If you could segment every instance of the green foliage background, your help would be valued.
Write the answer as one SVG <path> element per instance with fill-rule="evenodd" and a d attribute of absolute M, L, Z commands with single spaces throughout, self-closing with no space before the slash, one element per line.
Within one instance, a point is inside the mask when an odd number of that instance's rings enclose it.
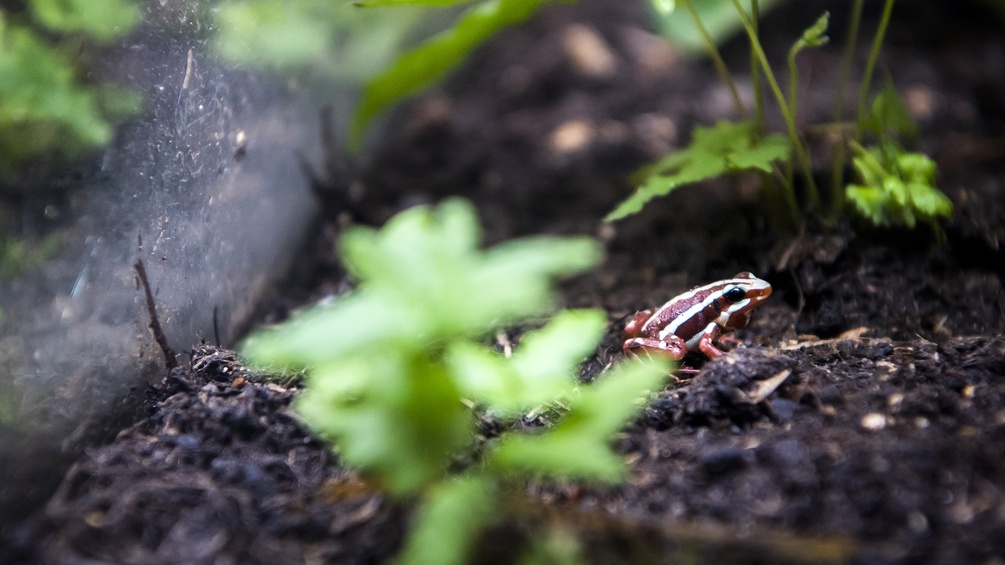
<path fill-rule="evenodd" d="M 106 43 L 128 32 L 138 20 L 139 8 L 130 0 L 28 0 L 21 10 L 0 9 L 0 178 L 12 178 L 26 162 L 44 157 L 72 160 L 84 151 L 106 144 L 112 136 L 112 122 L 117 118 L 137 110 L 140 103 L 138 96 L 108 85 L 94 84 L 86 80 L 85 46 Z"/>
<path fill-rule="evenodd" d="M 702 53 L 706 46 L 702 35 L 685 10 L 678 9 L 680 2 L 673 0 L 650 0 L 653 7 L 654 18 L 662 34 L 675 45 L 696 54 Z M 729 0 L 690 0 L 709 34 L 717 43 L 721 43 L 742 29 L 741 22 L 737 19 L 734 8 Z M 778 0 L 760 0 L 760 9 L 766 12 L 778 4 Z"/>
<path fill-rule="evenodd" d="M 239 0 L 220 6 L 215 19 L 219 25 L 218 51 L 232 61 L 288 69 L 313 69 L 324 75 L 346 83 L 362 85 L 363 91 L 351 121 L 347 137 L 351 148 L 358 150 L 371 120 L 390 106 L 429 87 L 461 63 L 470 52 L 503 29 L 527 19 L 549 0 L 371 0 L 351 3 L 322 0 Z"/>
<path fill-rule="evenodd" d="M 363 10 L 351 2 L 326 0 L 232 0 L 215 8 L 213 14 L 216 30 L 215 45 L 217 53 L 229 60 L 241 65 L 291 72 L 308 71 L 314 76 L 340 83 L 360 84 L 390 64 L 394 57 L 407 45 L 418 41 L 423 35 L 440 28 L 439 21 L 426 10 L 406 7 L 393 10 Z"/>

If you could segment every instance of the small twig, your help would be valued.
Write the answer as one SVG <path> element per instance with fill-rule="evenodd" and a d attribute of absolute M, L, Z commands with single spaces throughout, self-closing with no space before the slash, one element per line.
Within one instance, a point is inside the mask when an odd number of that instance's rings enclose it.
<path fill-rule="evenodd" d="M 862 336 L 870 330 L 866 327 L 858 327 L 844 332 L 835 338 L 807 341 L 779 347 L 780 350 L 802 350 L 804 349 L 835 345 L 841 342 L 851 341 L 858 342 L 889 342 L 889 339 L 879 338 L 866 338 Z"/>
<path fill-rule="evenodd" d="M 193 50 L 189 48 L 187 56 L 186 69 L 181 89 L 183 91 L 188 89 L 190 80 L 192 75 L 193 65 Z"/>
<path fill-rule="evenodd" d="M 150 322 L 149 326 L 153 333 L 155 340 L 162 351 L 165 358 L 166 366 L 168 370 L 176 368 L 178 364 L 175 354 L 169 345 L 159 321 L 153 296 L 151 289 L 142 259 L 138 259 L 134 266 L 141 284 L 144 290 L 148 312 L 150 316 Z"/>
<path fill-rule="evenodd" d="M 750 403 L 757 404 L 765 400 L 791 375 L 791 369 L 786 369 L 764 380 L 757 381 L 748 393 L 748 399 Z"/>

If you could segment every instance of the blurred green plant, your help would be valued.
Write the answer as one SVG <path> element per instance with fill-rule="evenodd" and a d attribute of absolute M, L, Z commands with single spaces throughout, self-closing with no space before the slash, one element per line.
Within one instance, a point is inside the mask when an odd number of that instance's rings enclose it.
<path fill-rule="evenodd" d="M 902 139 L 915 139 L 918 135 L 918 128 L 891 82 L 888 78 L 885 87 L 874 98 L 867 112 L 860 121 L 860 129 L 877 139 L 874 145 L 865 148 L 855 140 L 849 141 L 853 152 L 852 163 L 857 181 L 845 186 L 846 198 L 859 216 L 876 226 L 901 226 L 913 229 L 920 220 L 930 226 L 938 239 L 943 240 L 945 236 L 936 218 L 951 216 L 953 209 L 952 201 L 935 186 L 937 164 L 925 154 L 906 151 L 898 141 Z"/>
<path fill-rule="evenodd" d="M 678 4 L 689 14 L 723 81 L 729 87 L 738 114 L 744 118 L 748 113 L 739 96 L 736 85 L 716 47 L 716 40 L 703 21 L 702 10 L 720 15 L 727 2 L 732 4 L 733 17 L 746 33 L 750 45 L 755 109 L 753 120 L 734 124 L 720 123 L 712 130 L 696 128 L 690 145 L 644 170 L 639 188 L 604 219 L 613 222 L 640 211 L 645 203 L 686 184 L 729 173 L 756 170 L 762 175 L 771 214 L 778 224 L 793 227 L 801 222 L 804 214 L 815 214 L 832 223 L 847 210 L 878 226 L 897 225 L 913 228 L 918 217 L 937 227 L 936 217 L 951 215 L 952 203 L 934 186 L 935 165 L 927 156 L 906 152 L 897 140 L 916 136 L 917 129 L 891 82 L 868 103 L 872 76 L 895 1 L 887 0 L 862 75 L 854 128 L 854 135 L 843 137 L 834 147 L 829 201 L 824 201 L 818 188 L 810 157 L 810 147 L 798 132 L 798 78 L 797 55 L 806 48 L 825 45 L 829 14 L 825 13 L 806 29 L 790 49 L 787 57 L 788 87 L 784 93 L 768 61 L 758 35 L 759 1 L 751 0 L 749 14 L 738 0 L 682 0 L 675 2 L 652 0 L 657 12 L 664 12 Z M 861 20 L 863 0 L 853 0 L 848 38 L 841 65 L 834 120 L 839 126 L 844 119 L 844 101 Z M 760 84 L 763 77 L 785 123 L 786 137 L 765 131 L 765 105 Z M 852 149 L 851 163 L 860 182 L 845 184 L 844 171 L 849 164 L 848 148 Z M 708 157 L 707 146 L 721 137 L 717 151 L 728 145 L 727 153 Z M 877 139 L 877 145 L 867 150 L 861 144 L 864 134 Z M 800 183 L 795 177 L 797 167 L 801 173 Z"/>
<path fill-rule="evenodd" d="M 420 508 L 399 560 L 407 564 L 463 564 L 479 534 L 499 517 L 501 493 L 512 478 L 531 475 L 597 481 L 617 481 L 624 477 L 624 464 L 608 442 L 638 408 L 637 400 L 665 379 L 666 366 L 626 363 L 605 373 L 594 386 L 581 386 L 577 377 L 580 360 L 595 351 L 606 326 L 606 315 L 598 310 L 563 311 L 539 329 L 525 333 L 515 353 L 508 357 L 483 344 L 485 336 L 501 327 L 535 320 L 551 311 L 556 305 L 555 279 L 594 267 L 602 257 L 598 243 L 585 237 L 538 237 L 522 239 L 479 250 L 480 231 L 473 207 L 463 200 L 448 200 L 437 208 L 417 207 L 396 215 L 381 229 L 350 227 L 339 242 L 344 263 L 359 282 L 356 290 L 332 303 L 301 315 L 278 328 L 256 333 L 241 348 L 251 363 L 269 367 L 300 368 L 306 370 L 306 387 L 294 408 L 318 434 L 332 441 L 342 461 L 398 497 L 419 497 Z M 559 399 L 564 407 L 558 423 L 534 433 L 509 432 L 488 442 L 476 443 L 476 418 L 466 404 L 473 402 L 498 418 L 511 418 Z M 457 470 L 459 452 L 475 463 Z"/>
<path fill-rule="evenodd" d="M 879 212 L 863 213 L 862 193 L 844 181 L 844 170 L 863 156 L 849 157 L 849 148 L 861 143 L 863 133 L 879 136 L 883 154 L 896 162 L 894 153 L 903 151 L 893 138 L 876 133 L 911 118 L 890 85 L 874 98 L 871 113 L 866 106 L 874 66 L 892 10 L 893 0 L 885 0 L 882 15 L 863 69 L 853 135 L 835 145 L 829 201 L 822 199 L 810 158 L 810 148 L 797 129 L 799 113 L 797 56 L 803 49 L 826 44 L 829 15 L 825 13 L 809 26 L 791 47 L 787 56 L 788 90 L 783 91 L 760 42 L 757 29 L 762 6 L 772 7 L 776 2 L 752 0 L 750 13 L 736 0 L 651 0 L 653 11 L 675 39 L 690 41 L 681 34 L 681 18 L 673 13 L 678 4 L 690 17 L 689 29 L 708 50 L 720 74 L 729 87 L 741 118 L 749 116 L 735 82 L 716 44 L 735 29 L 744 29 L 750 42 L 755 99 L 754 118 L 732 124 L 723 122 L 712 128 L 696 128 L 689 146 L 645 169 L 638 190 L 605 217 L 605 221 L 615 221 L 640 211 L 646 202 L 683 186 L 724 175 L 753 171 L 762 174 L 771 215 L 779 225 L 796 226 L 806 214 L 818 214 L 826 221 L 834 221 L 848 210 L 876 223 Z M 400 55 L 380 71 L 366 79 L 363 95 L 350 124 L 349 146 L 358 150 L 371 120 L 387 108 L 429 86 L 459 64 L 476 47 L 505 27 L 527 20 L 548 0 L 483 0 L 461 12 L 452 26 Z M 325 40 L 321 14 L 332 7 L 317 0 L 303 0 L 298 5 L 307 12 L 299 16 L 278 0 L 248 0 L 225 8 L 221 16 L 242 40 L 262 36 L 252 29 L 265 22 L 274 27 L 275 47 L 292 53 L 317 50 Z M 853 0 L 849 29 L 835 104 L 835 122 L 840 125 L 864 0 Z M 786 126 L 784 135 L 766 132 L 761 80 L 765 80 Z M 469 0 L 363 0 L 355 5 L 369 8 L 393 6 L 438 7 L 469 3 Z M 883 225 L 899 223 L 911 226 L 907 213 L 885 213 Z M 234 54 L 256 52 L 244 44 L 235 43 Z M 938 216 L 951 214 L 951 207 L 941 206 L 930 211 Z M 873 112 L 878 107 L 899 110 L 899 114 Z M 271 52 L 267 42 L 259 51 Z"/>
<path fill-rule="evenodd" d="M 58 249 L 61 241 L 60 234 L 54 233 L 34 244 L 9 236 L 0 235 L 0 282 L 16 277 L 26 271 L 36 267 L 54 255 Z"/>
<path fill-rule="evenodd" d="M 453 26 L 398 57 L 396 61 L 366 84 L 362 98 L 356 109 L 350 125 L 349 138 L 350 147 L 358 149 L 369 122 L 380 112 L 389 106 L 430 86 L 456 67 L 477 47 L 492 37 L 503 28 L 525 21 L 549 0 L 485 0 L 465 10 L 457 19 Z M 386 6 L 406 4 L 413 5 L 440 6 L 465 2 L 468 0 L 371 0 L 359 3 L 364 6 Z"/>
<path fill-rule="evenodd" d="M 215 15 L 218 31 L 217 50 L 233 61 L 289 69 L 312 67 L 337 80 L 363 86 L 362 97 L 356 107 L 349 126 L 348 142 L 351 148 L 358 149 L 371 120 L 390 106 L 429 87 L 461 63 L 469 53 L 504 28 L 526 20 L 547 2 L 572 0 L 372 0 L 349 3 L 334 3 L 328 0 L 238 0 L 219 6 Z M 439 31 L 411 48 L 407 48 L 434 30 Z M 451 20 L 453 24 L 445 29 L 440 24 Z M 471 3 L 461 11 L 451 8 Z M 394 6 L 394 10 L 375 9 Z"/>
<path fill-rule="evenodd" d="M 141 101 L 136 94 L 108 85 L 94 85 L 85 79 L 85 64 L 81 64 L 81 45 L 91 42 L 100 43 L 107 42 L 129 31 L 138 18 L 138 8 L 130 0 L 26 0 L 23 9 L 0 8 L 0 178 L 11 178 L 27 161 L 52 156 L 65 160 L 77 158 L 83 152 L 107 143 L 112 135 L 112 122 L 137 110 Z"/>
<path fill-rule="evenodd" d="M 217 34 L 214 39 L 216 51 L 228 59 L 240 64 L 291 71 L 309 70 L 317 76 L 348 84 L 361 84 L 390 63 L 399 52 L 431 29 L 439 28 L 438 22 L 426 10 L 410 9 L 372 11 L 360 9 L 349 2 L 333 2 L 329 0 L 235 0 L 216 7 L 213 14 Z"/>
<path fill-rule="evenodd" d="M 934 184 L 936 173 L 936 164 L 926 155 L 902 151 L 899 147 L 888 144 L 868 149 L 852 141 L 855 154 L 853 162 L 858 182 L 846 186 L 847 197 L 860 215 L 878 226 L 898 225 L 913 228 L 920 219 L 932 226 L 936 233 L 942 234 L 935 218 L 950 215 L 953 209 L 952 203 Z"/>
<path fill-rule="evenodd" d="M 37 20 L 49 30 L 67 34 L 83 34 L 103 42 L 112 40 L 128 32 L 137 21 L 139 14 L 137 6 L 130 0 L 27 0 L 28 7 Z"/>

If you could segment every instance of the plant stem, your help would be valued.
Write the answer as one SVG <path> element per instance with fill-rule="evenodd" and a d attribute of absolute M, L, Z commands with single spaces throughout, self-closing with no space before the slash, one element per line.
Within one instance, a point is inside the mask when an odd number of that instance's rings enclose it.
<path fill-rule="evenodd" d="M 855 0 L 852 7 L 850 24 L 845 41 L 846 41 L 839 70 L 839 78 L 834 116 L 834 123 L 840 123 L 844 117 L 846 91 L 850 80 L 851 71 L 864 4 L 864 0 Z"/>
<path fill-rule="evenodd" d="M 777 164 L 772 165 L 774 170 L 773 174 L 762 173 L 766 186 L 770 187 L 772 192 L 780 194 L 781 200 L 788 213 L 788 227 L 793 228 L 798 227 L 800 220 L 799 206 L 795 198 L 793 186 L 791 181 L 792 175 L 792 162 L 787 160 L 784 173 Z M 781 225 L 783 221 L 780 214 L 774 212 L 776 225 Z M 778 209 L 773 204 L 771 208 L 773 212 Z"/>
<path fill-rule="evenodd" d="M 743 25 L 748 35 L 752 49 L 755 53 L 778 104 L 784 120 L 790 140 L 806 179 L 811 208 L 818 211 L 820 207 L 820 201 L 818 189 L 812 175 L 812 170 L 808 154 L 798 135 L 795 122 L 776 79 L 771 69 L 759 40 L 747 14 L 740 4 L 738 0 L 732 1 L 740 16 Z M 794 187 L 790 186 L 789 190 L 794 192 Z"/>
<path fill-rule="evenodd" d="M 765 126 L 763 96 L 761 89 L 761 77 L 757 58 L 752 49 L 750 54 L 751 64 L 751 69 L 752 87 L 754 95 L 755 105 L 755 122 L 757 131 L 763 136 L 765 132 Z M 751 0 L 751 19 L 755 34 L 759 34 L 759 4 L 758 0 Z"/>
<path fill-rule="evenodd" d="M 870 89 L 872 76 L 882 43 L 891 17 L 894 0 L 886 0 L 883 12 L 878 29 L 874 38 L 860 88 L 857 110 L 855 136 L 855 141 L 860 143 L 862 132 L 862 123 L 866 110 L 868 96 Z"/>
<path fill-rule="evenodd" d="M 854 0 L 851 12 L 850 24 L 846 38 L 844 50 L 839 71 L 839 78 L 834 115 L 834 123 L 840 125 L 844 119 L 845 102 L 847 88 L 850 81 L 850 77 L 864 5 L 864 0 Z M 835 145 L 831 181 L 831 208 L 828 213 L 832 216 L 838 216 L 844 201 L 843 194 L 843 173 L 847 157 L 847 149 L 844 139 L 844 134 L 842 129 L 841 140 Z"/>
<path fill-rule="evenodd" d="M 761 173 L 762 181 L 767 191 L 772 194 L 770 207 L 774 212 L 774 224 L 780 225 L 787 220 L 793 227 L 799 222 L 799 208 L 795 198 L 793 187 L 792 161 L 785 162 L 785 171 L 781 170 L 777 165 L 773 166 L 774 173 Z M 761 74 L 758 59 L 753 49 L 750 53 L 751 77 L 755 108 L 755 130 L 762 138 L 765 134 L 765 117 L 763 93 L 761 86 Z M 751 0 L 751 21 L 755 34 L 759 34 L 759 0 Z M 787 210 L 789 218 L 782 218 L 783 214 L 777 213 L 781 209 Z"/>
<path fill-rule="evenodd" d="M 789 112 L 794 122 L 798 120 L 798 68 L 796 64 L 797 47 L 798 41 L 789 51 L 787 60 L 789 73 L 788 106 Z M 786 181 L 790 186 L 794 186 L 794 166 L 790 161 L 785 169 L 787 174 Z"/>
<path fill-rule="evenodd" d="M 739 95 L 737 87 L 729 72 L 721 55 L 714 41 L 702 22 L 695 8 L 690 0 L 683 0 L 681 3 L 689 13 L 693 19 L 697 28 L 701 35 L 718 74 L 720 78 L 730 91 L 734 103 L 738 112 L 741 117 L 746 117 L 746 110 Z"/>
<path fill-rule="evenodd" d="M 798 104 L 797 100 L 798 88 L 798 70 L 796 62 L 796 56 L 797 52 L 795 46 L 790 50 L 787 59 L 789 74 L 788 105 L 789 111 L 794 120 L 798 119 Z"/>

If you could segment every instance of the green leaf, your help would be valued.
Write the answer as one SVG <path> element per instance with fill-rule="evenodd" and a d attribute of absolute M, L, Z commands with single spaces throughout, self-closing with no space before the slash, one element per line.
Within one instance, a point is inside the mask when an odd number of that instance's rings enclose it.
<path fill-rule="evenodd" d="M 394 287 L 399 287 L 402 280 L 411 280 L 410 286 L 420 286 L 418 292 L 427 293 L 426 285 L 447 282 L 470 265 L 480 240 L 481 234 L 474 208 L 467 202 L 460 200 L 446 200 L 439 208 L 417 207 L 395 216 L 380 230 L 359 226 L 347 230 L 340 241 L 341 254 L 351 272 L 359 279 L 372 283 L 386 283 Z"/>
<path fill-rule="evenodd" d="M 611 438 L 640 408 L 638 402 L 647 392 L 660 386 L 666 378 L 668 366 L 658 363 L 642 363 L 626 361 L 605 374 L 597 384 L 580 389 L 580 396 L 571 401 L 568 414 L 553 428 L 535 436 L 510 434 L 504 438 L 490 453 L 490 463 L 505 472 L 538 473 L 553 478 L 561 477 L 609 482 L 617 482 L 624 477 L 624 465 L 620 457 L 609 445 Z"/>
<path fill-rule="evenodd" d="M 657 13 L 662 16 L 666 16 L 674 12 L 676 8 L 676 0 L 651 0 L 651 4 Z"/>
<path fill-rule="evenodd" d="M 512 416 L 570 393 L 579 383 L 577 376 L 579 363 L 594 350 L 606 327 L 606 315 L 600 310 L 561 311 L 543 328 L 525 334 L 512 357 L 507 359 L 488 347 L 467 343 L 458 343 L 447 352 L 447 363 L 464 397 L 483 402 L 492 410 L 507 416 Z"/>
<path fill-rule="evenodd" d="M 350 125 L 349 142 L 351 147 L 358 148 L 365 130 L 371 119 L 388 106 L 418 92 L 432 84 L 458 65 L 472 50 L 490 38 L 502 28 L 524 21 L 532 15 L 547 0 L 488 0 L 466 10 L 453 27 L 433 37 L 414 49 L 401 56 L 388 68 L 369 82 L 364 89 L 362 98 L 355 111 Z"/>
<path fill-rule="evenodd" d="M 870 186 L 879 186 L 888 174 L 880 160 L 880 153 L 878 149 L 874 151 L 867 150 L 857 144 L 853 146 L 855 153 L 853 160 L 853 167 L 863 185 Z"/>
<path fill-rule="evenodd" d="M 778 134 L 769 134 L 750 148 L 730 154 L 727 158 L 727 165 L 730 172 L 757 170 L 767 173 L 772 171 L 772 163 L 776 161 L 783 161 L 788 159 L 790 155 L 790 145 L 788 140 L 785 136 Z"/>
<path fill-rule="evenodd" d="M 607 438 L 601 439 L 588 437 L 585 432 L 568 426 L 536 436 L 514 435 L 503 440 L 493 453 L 492 462 L 502 470 L 522 474 L 526 473 L 543 475 L 552 478 L 594 481 L 612 483 L 623 481 L 625 468 L 623 461 L 607 444 Z"/>
<path fill-rule="evenodd" d="M 897 137 L 904 139 L 916 139 L 919 134 L 919 129 L 899 93 L 888 76 L 885 86 L 874 98 L 868 114 L 863 118 L 862 125 L 863 129 L 878 135 L 882 142 Z"/>
<path fill-rule="evenodd" d="M 917 153 L 899 153 L 896 158 L 898 168 L 904 178 L 911 182 L 930 184 L 934 184 L 937 172 L 937 167 L 934 161 L 926 155 Z"/>
<path fill-rule="evenodd" d="M 331 306 L 302 314 L 278 331 L 264 331 L 249 338 L 242 349 L 253 363 L 269 366 L 301 367 L 323 364 L 346 355 L 394 348 L 422 351 L 459 337 L 475 336 L 524 318 L 546 314 L 555 304 L 554 279 L 593 267 L 603 258 L 598 242 L 584 237 L 532 237 L 505 243 L 483 252 L 478 249 L 479 230 L 474 208 L 464 200 L 448 200 L 438 208 L 416 207 L 396 215 L 381 231 L 357 226 L 346 232 L 339 244 L 348 267 L 359 280 L 359 288 Z"/>
<path fill-rule="evenodd" d="M 905 152 L 891 141 L 878 147 L 866 148 L 853 143 L 854 152 L 853 163 L 859 182 L 847 185 L 845 193 L 857 213 L 877 226 L 888 226 L 897 225 L 913 229 L 919 219 L 934 224 L 935 218 L 950 216 L 953 210 L 952 201 L 934 185 L 937 170 L 934 161 L 922 154 Z"/>
<path fill-rule="evenodd" d="M 774 134 L 758 139 L 755 122 L 747 121 L 736 123 L 721 121 L 712 128 L 695 128 L 691 144 L 686 148 L 676 152 L 647 168 L 648 176 L 636 192 L 623 202 L 604 218 L 604 222 L 612 222 L 639 212 L 645 204 L 654 198 L 666 195 L 679 187 L 726 174 L 754 170 L 770 172 L 774 161 L 788 159 L 790 155 L 790 144 L 784 136 Z"/>
<path fill-rule="evenodd" d="M 395 495 L 411 495 L 443 476 L 452 453 L 471 443 L 474 431 L 470 414 L 463 406 L 453 381 L 440 365 L 421 355 L 408 356 L 392 350 L 377 356 L 350 357 L 308 372 L 307 388 L 296 401 L 295 409 L 314 430 L 337 444 L 341 460 L 360 469 Z"/>
<path fill-rule="evenodd" d="M 522 401 L 525 407 L 530 408 L 537 404 L 548 401 L 568 392 L 573 384 L 578 384 L 578 368 L 580 363 L 595 350 L 606 329 L 607 324 L 606 313 L 598 309 L 586 310 L 568 310 L 560 312 L 546 326 L 524 336 L 516 353 L 512 358 L 515 373 L 521 379 L 528 394 Z"/>
<path fill-rule="evenodd" d="M 293 3 L 282 0 L 260 0 L 224 4 L 217 8 L 214 17 L 220 31 L 216 46 L 219 53 L 232 61 L 260 64 L 264 62 L 281 67 L 297 66 L 318 57 L 328 47 L 333 26 L 321 11 L 303 3 Z"/>
<path fill-rule="evenodd" d="M 909 183 L 908 187 L 911 197 L 911 201 L 912 207 L 918 211 L 922 216 L 932 217 L 943 216 L 951 216 L 953 209 L 953 205 L 951 200 L 943 193 L 935 187 L 925 183 Z"/>
<path fill-rule="evenodd" d="M 101 41 L 107 41 L 123 35 L 129 31 L 138 20 L 139 12 L 137 6 L 129 0 L 31 0 L 29 4 L 36 18 L 49 29 L 59 32 L 81 32 Z"/>
<path fill-rule="evenodd" d="M 85 85 L 79 80 L 73 62 L 31 30 L 6 21 L 4 12 L 0 11 L 0 173 L 6 173 L 30 158 L 49 157 L 76 158 L 82 152 L 108 142 L 113 134 L 109 118 L 137 109 L 139 105 L 135 95 L 114 87 Z"/>
<path fill-rule="evenodd" d="M 548 313 L 555 300 L 554 278 L 596 265 L 601 256 L 598 243 L 584 238 L 526 238 L 483 251 L 478 248 L 479 228 L 473 206 L 462 200 L 448 200 L 438 207 L 416 207 L 398 214 L 381 229 L 355 228 L 344 234 L 341 247 L 349 269 L 358 279 L 357 289 L 325 306 L 302 313 L 282 326 L 254 334 L 241 347 L 242 352 L 253 364 L 306 369 L 306 388 L 294 408 L 318 434 L 334 441 L 344 463 L 357 467 L 396 495 L 414 494 L 443 478 L 452 455 L 472 442 L 474 423 L 460 396 L 478 386 L 457 376 L 457 363 L 448 362 L 449 353 L 475 347 L 467 342 L 505 324 Z M 562 314 L 554 322 L 526 337 L 525 346 L 499 373 L 525 389 L 512 396 L 523 402 L 550 400 L 547 391 L 567 391 L 575 381 L 571 375 L 580 359 L 595 347 L 604 326 L 605 315 L 597 310 Z M 490 372 L 476 362 L 472 371 Z"/>
<path fill-rule="evenodd" d="M 874 186 L 867 186 L 852 184 L 846 185 L 846 197 L 853 205 L 858 214 L 867 219 L 875 225 L 882 225 L 885 221 L 884 211 L 889 197 L 886 193 Z"/>
<path fill-rule="evenodd" d="M 364 351 L 378 350 L 382 347 L 395 347 L 395 342 L 419 335 L 428 325 L 420 319 L 421 314 L 416 307 L 402 303 L 393 297 L 383 298 L 372 293 L 355 292 L 339 298 L 336 303 L 302 312 L 280 326 L 264 329 L 248 337 L 241 345 L 242 354 L 250 364 L 261 367 L 299 370 L 324 364 L 334 359 Z M 417 346 L 426 344 L 420 341 Z"/>
<path fill-rule="evenodd" d="M 427 208 L 418 208 L 399 215 L 378 233 L 366 228 L 357 228 L 344 237 L 342 247 L 349 268 L 370 288 L 426 321 L 427 328 L 407 327 L 405 332 L 393 327 L 386 328 L 388 334 L 421 342 L 426 335 L 446 337 L 482 333 L 523 317 L 541 314 L 551 309 L 555 299 L 551 284 L 556 277 L 580 272 L 597 264 L 601 258 L 600 246 L 590 238 L 572 237 L 561 238 L 533 237 L 502 244 L 484 252 L 475 249 L 479 238 L 476 213 L 469 203 L 458 200 L 444 202 L 437 211 Z"/>
<path fill-rule="evenodd" d="M 497 505 L 497 495 L 494 481 L 482 476 L 467 476 L 450 480 L 437 485 L 429 494 L 419 509 L 413 528 L 407 539 L 402 553 L 395 559 L 400 565 L 461 565 L 468 562 L 469 554 L 480 533 L 494 521 Z"/>

